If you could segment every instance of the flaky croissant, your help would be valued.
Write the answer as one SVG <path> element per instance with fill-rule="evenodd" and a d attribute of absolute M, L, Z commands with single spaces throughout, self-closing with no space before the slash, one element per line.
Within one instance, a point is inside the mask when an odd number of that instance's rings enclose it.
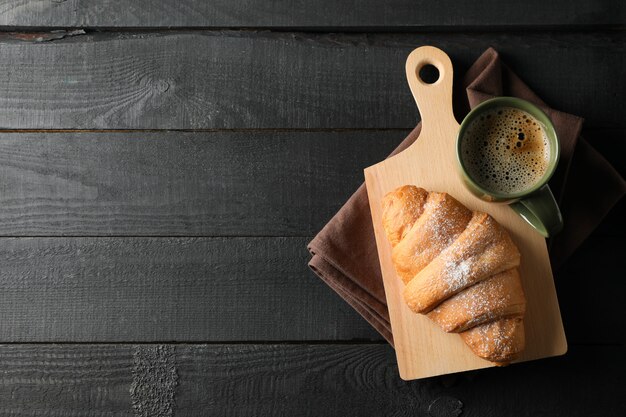
<path fill-rule="evenodd" d="M 515 358 L 524 348 L 524 330 L 523 319 L 526 303 L 519 275 L 520 253 L 508 234 L 491 216 L 481 212 L 473 212 L 446 193 L 430 192 L 418 187 L 408 185 L 399 188 L 386 195 L 383 200 L 383 226 L 392 248 L 392 258 L 397 274 L 405 283 L 404 298 L 410 309 L 417 313 L 425 314 L 445 331 L 458 333 L 475 354 L 498 365 L 505 365 Z"/>

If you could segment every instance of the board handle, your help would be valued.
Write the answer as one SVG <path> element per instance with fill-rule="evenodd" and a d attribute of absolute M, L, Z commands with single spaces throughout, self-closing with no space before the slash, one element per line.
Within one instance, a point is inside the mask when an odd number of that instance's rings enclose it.
<path fill-rule="evenodd" d="M 424 128 L 432 127 L 434 123 L 451 123 L 458 124 L 453 114 L 452 101 L 453 67 L 450 59 L 446 53 L 434 46 L 423 46 L 412 51 L 406 62 L 406 71 L 408 83 L 419 110 Z M 432 83 L 425 82 L 420 76 L 420 72 L 425 65 L 432 65 L 437 68 L 439 75 L 437 80 Z"/>

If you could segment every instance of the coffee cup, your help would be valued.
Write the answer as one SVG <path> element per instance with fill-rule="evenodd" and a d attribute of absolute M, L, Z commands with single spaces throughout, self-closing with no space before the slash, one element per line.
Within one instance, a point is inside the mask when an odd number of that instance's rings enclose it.
<path fill-rule="evenodd" d="M 486 201 L 507 204 L 544 237 L 551 237 L 563 228 L 563 219 L 555 199 L 547 183 L 556 169 L 560 154 L 559 141 L 552 122 L 546 114 L 533 104 L 521 99 L 512 97 L 498 97 L 484 102 L 473 109 L 462 122 L 457 136 L 456 149 L 458 166 L 463 180 L 468 189 L 478 197 Z"/>

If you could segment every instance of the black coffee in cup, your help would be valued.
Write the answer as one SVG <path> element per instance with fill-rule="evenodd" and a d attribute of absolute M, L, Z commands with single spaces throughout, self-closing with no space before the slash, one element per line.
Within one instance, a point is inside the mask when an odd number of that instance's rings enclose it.
<path fill-rule="evenodd" d="M 497 193 L 508 194 L 520 193 L 530 189 L 543 179 L 550 164 L 550 142 L 541 124 L 529 114 L 519 109 L 508 107 L 499 107 L 483 113 L 469 124 L 466 130 L 460 151 L 460 155 L 468 175 L 477 183 L 486 189 Z"/>

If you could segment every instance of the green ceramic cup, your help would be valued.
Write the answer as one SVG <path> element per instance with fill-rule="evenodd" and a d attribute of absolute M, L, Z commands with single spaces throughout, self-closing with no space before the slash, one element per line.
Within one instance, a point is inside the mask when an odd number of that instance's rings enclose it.
<path fill-rule="evenodd" d="M 463 181 L 469 190 L 478 197 L 486 201 L 509 204 L 511 208 L 515 211 L 544 237 L 550 237 L 562 230 L 563 224 L 562 216 L 554 197 L 547 183 L 553 174 L 557 166 L 560 154 L 560 148 L 559 141 L 552 123 L 548 116 L 536 106 L 522 99 L 511 97 L 498 97 L 484 102 L 473 109 L 462 122 L 457 136 L 456 149 L 458 165 Z M 522 191 L 514 193 L 505 193 L 488 189 L 470 176 L 464 164 L 461 152 L 463 142 L 466 138 L 465 131 L 471 122 L 486 112 L 503 107 L 516 108 L 530 114 L 541 126 L 547 135 L 550 148 L 550 155 L 546 171 L 542 178 L 531 187 Z"/>

